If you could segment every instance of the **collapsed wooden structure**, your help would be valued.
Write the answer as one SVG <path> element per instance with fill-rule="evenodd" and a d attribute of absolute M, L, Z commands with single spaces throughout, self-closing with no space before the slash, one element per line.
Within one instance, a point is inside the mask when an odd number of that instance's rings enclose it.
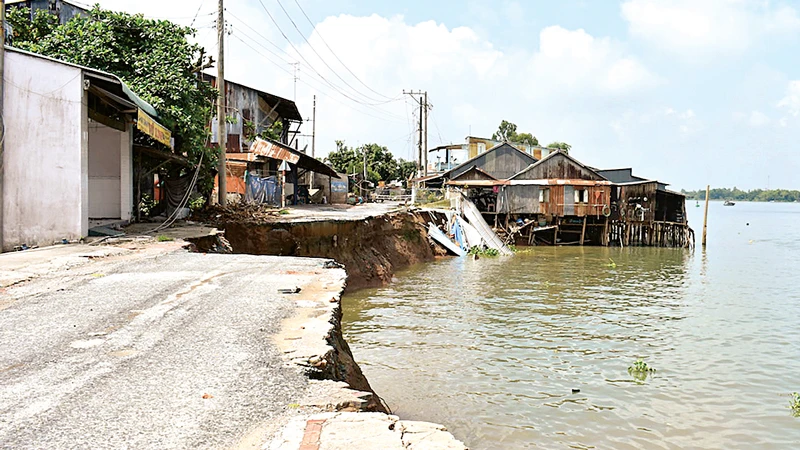
<path fill-rule="evenodd" d="M 585 165 L 564 151 L 556 151 L 531 164 L 508 178 L 495 175 L 509 173 L 497 167 L 498 157 L 493 157 L 491 153 L 498 151 L 504 160 L 517 167 L 531 156 L 519 151 L 520 156 L 508 153 L 509 144 L 502 144 L 481 155 L 483 161 L 493 161 L 492 167 L 481 166 L 481 158 L 475 158 L 444 174 L 442 182 L 449 190 L 463 193 L 478 207 L 489 223 L 493 223 L 496 230 L 517 245 L 582 245 L 627 246 L 690 247 L 694 245 L 694 235 L 686 220 L 685 195 L 667 190 L 665 183 L 633 176 L 631 169 L 599 170 Z"/>

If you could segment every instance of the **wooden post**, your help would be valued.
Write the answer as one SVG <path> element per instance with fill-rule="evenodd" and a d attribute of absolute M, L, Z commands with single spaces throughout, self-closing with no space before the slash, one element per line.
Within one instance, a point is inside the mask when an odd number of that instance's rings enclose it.
<path fill-rule="evenodd" d="M 587 222 L 587 216 L 584 216 L 583 224 L 582 228 L 581 237 L 581 244 L 579 245 L 583 246 L 585 241 L 585 237 Z"/>
<path fill-rule="evenodd" d="M 609 232 L 608 228 L 609 222 L 609 218 L 607 217 L 606 216 L 604 224 L 603 233 L 602 245 L 607 246 L 609 245 Z"/>
<path fill-rule="evenodd" d="M 708 213 L 709 203 L 710 189 L 710 185 L 707 185 L 705 200 L 705 207 L 704 218 L 703 229 L 702 242 L 702 246 L 705 247 L 707 242 L 707 233 Z"/>

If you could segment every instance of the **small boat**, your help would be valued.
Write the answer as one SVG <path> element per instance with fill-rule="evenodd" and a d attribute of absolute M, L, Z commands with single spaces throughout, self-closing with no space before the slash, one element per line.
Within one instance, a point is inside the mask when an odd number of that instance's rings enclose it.
<path fill-rule="evenodd" d="M 726 200 L 723 205 L 726 206 L 734 206 L 735 204 L 736 203 L 729 200 Z"/>

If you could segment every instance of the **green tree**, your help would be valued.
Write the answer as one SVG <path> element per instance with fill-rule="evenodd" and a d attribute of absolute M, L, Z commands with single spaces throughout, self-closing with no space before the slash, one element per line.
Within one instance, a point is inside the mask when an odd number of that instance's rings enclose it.
<path fill-rule="evenodd" d="M 502 119 L 497 131 L 492 135 L 492 139 L 498 141 L 514 143 L 520 143 L 530 145 L 539 145 L 538 139 L 530 133 L 517 133 L 517 125 Z"/>
<path fill-rule="evenodd" d="M 330 163 L 336 171 L 358 176 L 363 174 L 365 157 L 366 155 L 367 179 L 374 183 L 381 181 L 408 180 L 416 171 L 416 164 L 411 161 L 397 160 L 386 147 L 373 143 L 354 148 L 347 146 L 344 141 L 336 140 L 336 150 L 328 154 L 325 160 Z"/>
<path fill-rule="evenodd" d="M 52 18 L 45 17 L 45 12 L 37 12 L 31 24 L 28 8 L 12 8 L 9 21 L 15 31 L 13 41 L 16 47 L 73 63 L 109 72 L 119 77 L 135 92 L 157 110 L 164 125 L 171 129 L 175 143 L 175 152 L 188 157 L 195 165 L 203 156 L 203 163 L 198 188 L 205 193 L 210 192 L 213 186 L 213 170 L 217 162 L 217 151 L 207 145 L 212 108 L 218 92 L 208 83 L 201 81 L 197 75 L 203 69 L 212 66 L 211 58 L 206 58 L 202 47 L 188 42 L 187 37 L 195 35 L 196 30 L 167 21 L 147 19 L 143 16 L 104 10 L 96 6 L 85 17 L 79 16 L 62 25 Z"/>
<path fill-rule="evenodd" d="M 417 172 L 417 165 L 415 161 L 407 161 L 402 158 L 398 160 L 398 172 L 395 178 L 402 181 L 407 181 L 415 176 Z"/>
<path fill-rule="evenodd" d="M 564 142 L 556 141 L 554 141 L 547 146 L 547 148 L 559 149 L 565 152 L 565 153 L 569 153 L 570 149 L 571 149 L 571 145 Z"/>

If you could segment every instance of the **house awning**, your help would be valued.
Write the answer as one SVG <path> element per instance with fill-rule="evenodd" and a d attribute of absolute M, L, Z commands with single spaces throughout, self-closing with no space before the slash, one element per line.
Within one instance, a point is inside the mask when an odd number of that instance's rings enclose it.
<path fill-rule="evenodd" d="M 511 179 L 509 183 L 511 185 L 536 185 L 540 186 L 555 185 L 586 186 L 609 186 L 613 184 L 610 181 L 600 180 L 564 179 L 550 179 L 528 180 L 521 180 Z"/>
<path fill-rule="evenodd" d="M 510 182 L 506 180 L 465 180 L 461 181 L 453 180 L 454 181 L 449 181 L 445 184 L 452 186 L 473 187 L 491 187 L 505 185 L 510 185 Z"/>
<path fill-rule="evenodd" d="M 259 157 L 268 158 L 284 161 L 303 169 L 337 178 L 338 178 L 337 172 L 322 162 L 286 145 L 273 140 L 264 140 L 257 137 L 255 141 L 250 148 L 251 153 Z"/>

